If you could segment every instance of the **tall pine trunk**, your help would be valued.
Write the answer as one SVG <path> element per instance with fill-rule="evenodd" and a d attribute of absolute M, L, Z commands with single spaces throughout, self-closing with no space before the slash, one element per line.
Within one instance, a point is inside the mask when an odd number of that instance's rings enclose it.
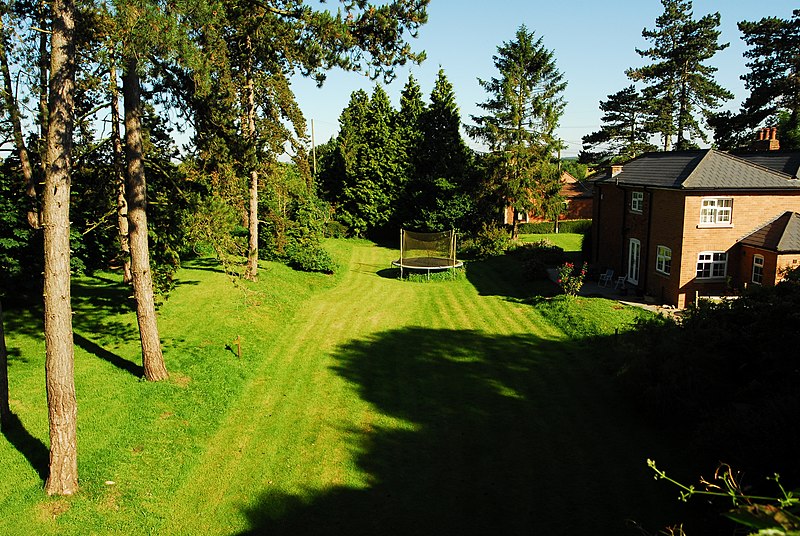
<path fill-rule="evenodd" d="M 48 136 L 49 113 L 48 108 L 49 93 L 48 88 L 50 61 L 47 32 L 41 31 L 39 39 L 38 68 L 39 83 L 38 122 L 40 130 L 39 145 L 39 155 L 45 155 L 47 150 L 46 143 Z M 38 15 L 40 28 L 44 29 L 48 28 L 48 10 L 46 0 L 39 0 Z M 46 158 L 41 158 L 40 163 L 42 176 L 46 175 L 47 171 L 47 163 Z"/>
<path fill-rule="evenodd" d="M 29 199 L 29 205 L 27 218 L 30 226 L 35 229 L 40 228 L 40 212 L 33 173 L 32 166 L 22 130 L 20 110 L 14 92 L 8 61 L 6 32 L 0 17 L 0 70 L 2 71 L 4 103 L 11 122 L 14 143 L 21 165 L 26 194 Z"/>
<path fill-rule="evenodd" d="M 47 169 L 43 202 L 44 250 L 44 323 L 46 354 L 45 372 L 49 420 L 50 450 L 49 473 L 45 488 L 48 495 L 71 495 L 78 490 L 77 457 L 77 406 L 74 382 L 74 357 L 70 281 L 69 209 L 75 63 L 74 52 L 74 4 L 72 0 L 57 0 L 52 4 L 53 17 L 51 45 L 49 120 L 47 143 Z"/>
<path fill-rule="evenodd" d="M 129 56 L 126 62 L 123 83 L 125 126 L 125 149 L 127 160 L 127 180 L 128 214 L 132 280 L 137 309 L 137 317 L 140 334 L 143 365 L 145 378 L 150 381 L 159 381 L 169 377 L 165 366 L 160 341 L 153 293 L 152 274 L 150 266 L 146 209 L 146 183 L 141 126 L 141 92 L 139 75 L 137 71 L 138 63 L 134 56 Z"/>
<path fill-rule="evenodd" d="M 123 149 L 120 131 L 119 94 L 117 82 L 117 74 L 116 67 L 112 58 L 110 70 L 111 122 L 111 134 L 113 145 L 114 164 L 117 195 L 117 217 L 118 239 L 122 253 L 123 267 L 123 283 L 130 284 L 132 280 L 130 257 L 128 214 L 125 183 L 125 169 Z"/>
<path fill-rule="evenodd" d="M 10 424 L 11 413 L 9 403 L 8 365 L 7 354 L 7 348 L 5 342 L 4 325 L 3 318 L 2 305 L 0 302 L 0 430 L 2 430 Z"/>
<path fill-rule="evenodd" d="M 247 141 L 252 145 L 251 149 L 255 155 L 251 162 L 253 168 L 250 172 L 249 197 L 248 238 L 248 257 L 245 278 L 252 280 L 257 279 L 258 273 L 258 172 L 256 168 L 257 157 L 255 119 L 255 95 L 252 64 L 249 64 L 246 73 L 247 108 Z M 247 41 L 248 48 L 250 48 L 250 37 Z"/>

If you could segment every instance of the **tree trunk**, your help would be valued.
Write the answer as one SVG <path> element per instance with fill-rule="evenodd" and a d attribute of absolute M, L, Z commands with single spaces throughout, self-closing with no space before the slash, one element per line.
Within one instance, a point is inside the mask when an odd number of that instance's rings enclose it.
<path fill-rule="evenodd" d="M 15 146 L 21 163 L 21 167 L 25 184 L 25 190 L 30 202 L 27 219 L 30 226 L 35 229 L 40 228 L 40 212 L 32 168 L 24 138 L 21 125 L 21 116 L 14 92 L 8 61 L 6 43 L 6 34 L 2 19 L 0 17 L 0 71 L 2 69 L 4 102 L 10 118 Z"/>
<path fill-rule="evenodd" d="M 45 489 L 48 495 L 71 495 L 78 490 L 77 457 L 77 406 L 74 382 L 74 357 L 70 284 L 69 210 L 75 61 L 74 54 L 74 5 L 72 0 L 56 0 L 52 6 L 53 16 L 51 43 L 49 124 L 47 143 L 47 169 L 43 202 L 44 250 L 44 323 L 46 354 L 45 366 L 50 438 L 50 470 Z"/>
<path fill-rule="evenodd" d="M 248 231 L 248 257 L 245 278 L 251 280 L 256 280 L 258 275 L 258 171 L 254 167 L 250 172 Z M 255 101 L 254 82 L 250 65 L 246 71 L 247 110 L 248 131 L 247 135 L 248 141 L 252 145 L 251 150 L 257 152 L 255 145 L 256 141 L 255 122 Z M 255 167 L 257 158 L 255 155 L 251 164 Z M 249 37 L 247 41 L 249 48 L 250 42 Z"/>
<path fill-rule="evenodd" d="M 138 62 L 133 55 L 127 59 L 123 82 L 125 125 L 125 148 L 127 159 L 127 186 L 129 233 L 132 279 L 137 308 L 137 317 L 140 334 L 145 379 L 152 381 L 160 381 L 168 377 L 161 348 L 153 295 L 152 274 L 150 267 L 146 207 L 146 184 L 141 127 L 141 109 L 140 82 L 137 70 Z"/>
<path fill-rule="evenodd" d="M 130 284 L 132 280 L 130 261 L 129 229 L 128 220 L 128 207 L 126 197 L 125 180 L 124 157 L 119 125 L 120 121 L 119 104 L 119 96 L 116 67 L 112 58 L 110 70 L 111 122 L 112 120 L 111 131 L 113 146 L 115 177 L 117 193 L 117 217 L 118 239 L 122 253 L 123 267 L 123 283 Z"/>
<path fill-rule="evenodd" d="M 7 356 L 7 348 L 5 342 L 4 327 L 3 318 L 2 305 L 0 302 L 0 431 L 9 425 L 11 414 L 9 403 L 8 365 Z"/>

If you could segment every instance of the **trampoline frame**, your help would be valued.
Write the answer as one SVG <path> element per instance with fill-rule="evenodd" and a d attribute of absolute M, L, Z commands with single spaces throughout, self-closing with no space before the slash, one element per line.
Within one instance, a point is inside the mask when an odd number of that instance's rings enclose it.
<path fill-rule="evenodd" d="M 455 230 L 451 231 L 450 244 L 451 257 L 433 257 L 429 256 L 404 258 L 404 239 L 405 229 L 400 229 L 400 258 L 396 261 L 392 261 L 392 265 L 400 268 L 400 278 L 403 278 L 404 269 L 426 271 L 429 280 L 431 271 L 438 271 L 452 269 L 461 267 L 464 263 L 455 258 L 455 253 L 456 235 Z"/>

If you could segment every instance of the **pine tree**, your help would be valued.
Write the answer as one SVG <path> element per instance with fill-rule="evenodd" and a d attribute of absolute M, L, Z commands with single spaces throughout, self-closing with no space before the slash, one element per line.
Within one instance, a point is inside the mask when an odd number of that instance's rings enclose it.
<path fill-rule="evenodd" d="M 796 9 L 789 20 L 772 17 L 764 18 L 757 22 L 740 22 L 738 26 L 749 48 L 743 55 L 750 60 L 746 65 L 751 70 L 742 77 L 750 94 L 742 106 L 743 123 L 752 128 L 765 124 L 778 125 L 782 148 L 800 149 L 800 9 Z"/>
<path fill-rule="evenodd" d="M 49 475 L 44 488 L 48 495 L 71 495 L 78 490 L 77 456 L 77 405 L 74 381 L 74 355 L 70 283 L 70 254 L 69 219 L 75 64 L 75 4 L 70 0 L 56 0 L 51 7 L 53 15 L 51 41 L 49 121 L 47 144 L 47 170 L 44 193 L 42 223 L 44 230 L 44 318 L 46 361 L 45 367 L 50 434 L 50 452 Z"/>
<path fill-rule="evenodd" d="M 543 47 L 542 38 L 538 38 L 523 25 L 518 30 L 513 41 L 502 43 L 493 59 L 501 77 L 478 82 L 490 96 L 486 102 L 477 105 L 488 113 L 482 116 L 471 116 L 476 124 L 469 129 L 472 136 L 486 143 L 491 151 L 489 165 L 493 175 L 496 193 L 518 212 L 537 212 L 543 216 L 551 215 L 554 207 L 562 205 L 555 186 L 560 180 L 557 167 L 550 165 L 560 144 L 555 135 L 555 130 L 564 109 L 563 92 L 566 87 L 563 74 L 557 69 L 553 52 Z M 517 235 L 517 221 L 515 217 L 513 235 Z"/>
<path fill-rule="evenodd" d="M 604 112 L 601 129 L 583 137 L 584 150 L 588 154 L 592 154 L 592 164 L 598 164 L 609 161 L 624 161 L 629 160 L 646 151 L 657 150 L 649 141 L 650 134 L 646 129 L 645 123 L 646 117 L 641 96 L 635 86 L 631 85 L 616 93 L 609 95 L 607 100 L 600 103 L 600 109 Z"/>
<path fill-rule="evenodd" d="M 399 148 L 399 157 L 402 167 L 401 191 L 396 216 L 397 220 L 401 226 L 410 221 L 416 209 L 411 193 L 412 186 L 419 176 L 417 171 L 420 155 L 421 145 L 423 138 L 420 121 L 426 107 L 423 101 L 421 88 L 414 76 L 410 75 L 400 95 L 400 107 L 396 119 L 396 125 Z"/>
<path fill-rule="evenodd" d="M 656 28 L 652 30 L 645 29 L 642 33 L 643 37 L 652 43 L 652 47 L 646 50 L 636 49 L 640 56 L 654 61 L 643 67 L 627 69 L 626 73 L 632 81 L 643 81 L 646 85 L 642 92 L 651 116 L 650 130 L 660 133 L 665 151 L 671 150 L 673 135 L 678 151 L 695 146 L 693 140 L 699 138 L 706 142 L 706 136 L 697 119 L 697 113 L 707 116 L 724 101 L 734 97 L 731 93 L 717 84 L 713 76 L 717 69 L 704 64 L 719 51 L 727 48 L 728 44 L 719 44 L 720 13 L 709 14 L 697 20 L 693 16 L 691 0 L 661 0 L 665 10 L 656 20 Z"/>

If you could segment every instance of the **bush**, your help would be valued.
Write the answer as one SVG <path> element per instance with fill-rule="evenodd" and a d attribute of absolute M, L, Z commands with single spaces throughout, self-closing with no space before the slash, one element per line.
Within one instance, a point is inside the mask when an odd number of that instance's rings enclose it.
<path fill-rule="evenodd" d="M 318 272 L 330 274 L 334 273 L 337 267 L 333 259 L 327 251 L 318 245 L 312 245 L 304 247 L 294 244 L 287 248 L 287 261 L 289 266 L 295 269 L 308 272 Z"/>
<path fill-rule="evenodd" d="M 508 233 L 503 227 L 493 223 L 493 224 L 484 224 L 474 239 L 468 239 L 462 242 L 461 253 L 468 257 L 476 259 L 484 259 L 489 257 L 502 255 L 506 253 L 511 243 L 510 237 Z"/>
<path fill-rule="evenodd" d="M 573 263 L 568 262 L 559 267 L 557 283 L 566 296 L 577 296 L 578 293 L 583 285 L 587 270 L 587 263 L 584 262 L 580 270 L 576 270 Z"/>
<path fill-rule="evenodd" d="M 335 221 L 329 221 L 325 226 L 324 235 L 328 238 L 345 238 L 348 236 L 349 228 L 341 222 Z"/>
<path fill-rule="evenodd" d="M 548 234 L 553 232 L 554 226 L 553 221 L 547 222 L 537 222 L 523 223 L 518 226 L 518 230 L 520 234 Z M 592 220 L 565 220 L 559 222 L 559 232 L 567 233 L 582 234 L 586 232 L 591 226 Z"/>
<path fill-rule="evenodd" d="M 565 261 L 565 253 L 563 249 L 546 240 L 524 244 L 517 247 L 513 250 L 513 254 L 519 256 L 523 268 L 523 272 L 526 277 L 530 279 L 545 279 L 548 277 L 547 268 L 553 266 L 559 265 Z"/>

